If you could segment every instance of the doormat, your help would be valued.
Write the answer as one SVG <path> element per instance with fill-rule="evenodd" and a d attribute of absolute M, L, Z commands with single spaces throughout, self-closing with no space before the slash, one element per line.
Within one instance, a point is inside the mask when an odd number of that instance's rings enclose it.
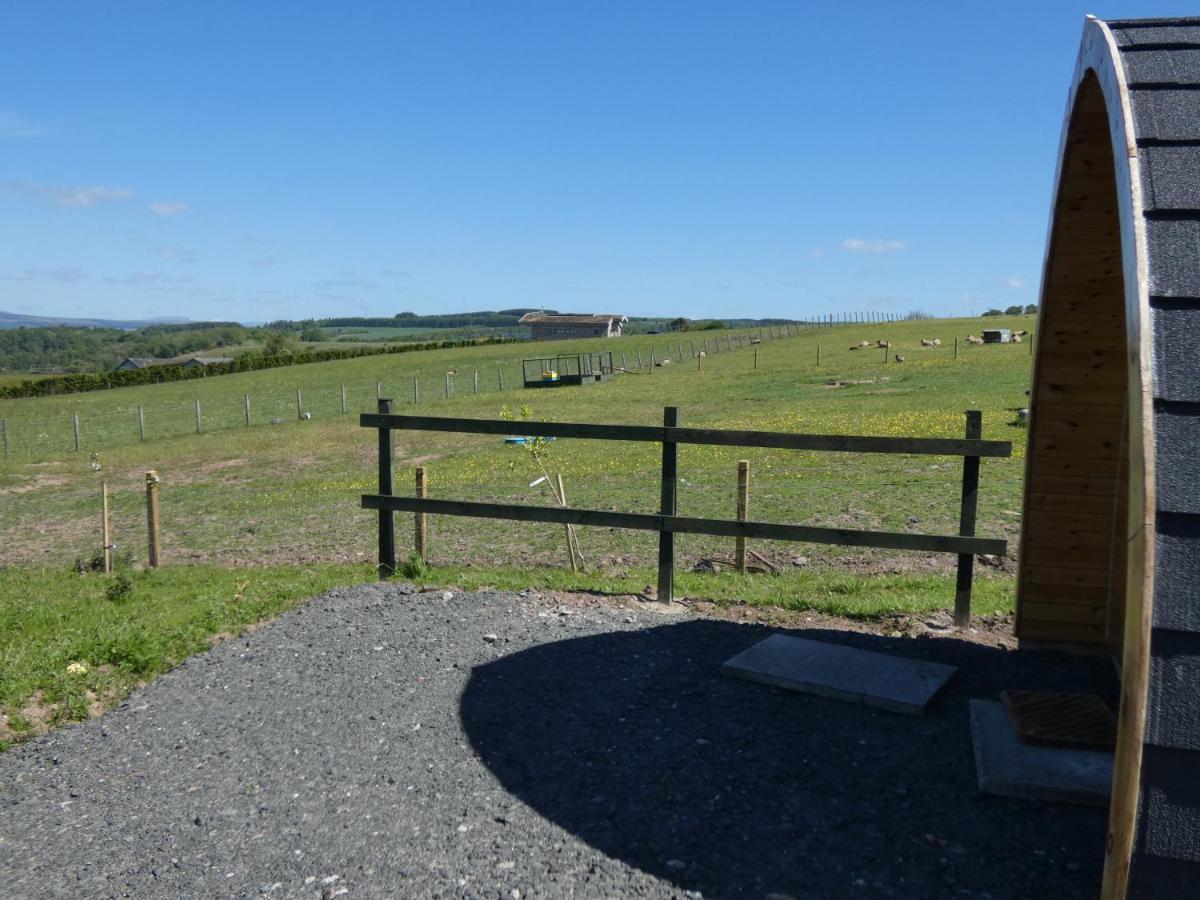
<path fill-rule="evenodd" d="M 1116 738 L 1116 718 L 1102 698 L 1087 694 L 1041 692 L 1021 690 L 1001 691 L 1001 698 L 1014 730 L 1021 742 L 1034 745 L 1102 750 L 1114 750 Z"/>

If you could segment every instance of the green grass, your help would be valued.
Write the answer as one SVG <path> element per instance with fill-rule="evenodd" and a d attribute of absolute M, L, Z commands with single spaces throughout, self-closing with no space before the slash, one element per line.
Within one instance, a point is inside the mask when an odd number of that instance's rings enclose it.
<path fill-rule="evenodd" d="M 330 586 L 367 580 L 374 575 L 368 566 L 304 568 L 283 565 L 244 572 L 213 566 L 187 566 L 131 573 L 132 589 L 123 599 L 111 600 L 106 596 L 117 575 L 78 574 L 64 567 L 28 567 L 0 568 L 0 711 L 9 717 L 9 731 L 22 737 L 38 724 L 53 725 L 86 717 L 92 704 L 106 705 L 120 699 L 133 687 L 169 669 L 188 656 L 209 647 L 215 635 L 236 635 L 249 625 L 274 616 Z M 31 716 L 22 712 L 35 697 L 37 712 Z M 0 724 L 0 741 L 7 736 Z"/>
<path fill-rule="evenodd" d="M 986 437 L 1012 440 L 1015 457 L 982 463 L 978 534 L 1016 542 L 1026 430 L 1012 425 L 1029 383 L 1029 345 L 963 346 L 955 360 L 952 339 L 989 327 L 1032 328 L 1033 319 L 989 319 L 843 326 L 764 343 L 754 352 L 711 353 L 712 333 L 628 337 L 618 340 L 469 348 L 352 360 L 63 397 L 0 402 L 19 451 L 25 430 L 53 435 L 33 457 L 17 452 L 0 467 L 0 702 L 11 717 L 39 690 L 73 717 L 86 698 L 64 674 L 70 661 L 88 661 L 93 695 L 120 690 L 207 645 L 208 636 L 271 615 L 333 583 L 368 578 L 375 557 L 376 517 L 360 508 L 359 496 L 375 491 L 376 433 L 359 427 L 354 412 L 374 407 L 376 380 L 409 411 L 412 375 L 421 377 L 422 413 L 495 418 L 504 405 L 530 404 L 537 419 L 660 424 L 664 405 L 678 405 L 685 425 L 864 435 L 962 436 L 965 408 L 983 409 Z M 953 533 L 958 522 L 960 458 L 881 456 L 684 446 L 679 453 L 681 515 L 732 517 L 738 459 L 750 460 L 752 519 L 864 529 Z M 703 575 L 688 571 L 697 560 L 733 553 L 728 539 L 678 535 L 678 589 L 683 596 L 866 616 L 951 607 L 954 556 L 751 541 L 784 572 L 778 576 Z M 654 583 L 655 535 L 604 528 L 579 528 L 585 571 L 569 573 L 559 526 L 433 517 L 429 583 L 636 592 Z M 432 497 L 543 504 L 551 502 L 528 455 L 495 437 L 399 432 L 396 460 L 398 490 L 408 490 L 414 465 L 427 466 Z M 561 439 L 550 445 L 549 470 L 563 474 L 571 504 L 604 510 L 656 511 L 660 449 L 649 444 Z M 514 391 L 522 355 L 598 350 L 664 356 L 664 347 L 707 337 L 711 348 L 699 372 L 691 359 L 584 388 Z M 109 483 L 114 539 L 120 551 L 142 559 L 145 545 L 144 472 L 160 473 L 164 570 L 136 576 L 128 600 L 107 601 L 108 577 L 67 575 L 72 560 L 93 555 L 99 544 L 99 481 Z M 987 574 L 976 582 L 975 610 L 1002 613 L 1012 608 L 1012 578 Z M 60 431 L 74 408 L 84 424 L 82 452 L 71 452 Z M 891 339 L 906 363 L 883 362 L 883 350 L 849 350 L 858 340 Z M 240 426 L 242 394 L 251 393 L 256 423 L 278 414 L 283 425 Z M 129 436 L 138 404 L 147 411 L 147 441 Z M 203 403 L 205 433 L 190 433 L 193 397 Z M 293 405 L 297 385 L 315 418 L 298 423 Z M 399 516 L 399 550 L 408 553 L 411 518 Z M 456 396 L 440 400 L 445 373 L 456 368 Z M 337 413 L 338 384 L 347 384 L 351 414 Z M 252 581 L 246 601 L 233 602 L 236 579 Z M 936 350 L 921 350 L 918 338 L 936 336 L 945 342 Z M 477 368 L 485 393 L 472 396 L 470 374 Z M 510 390 L 494 389 L 498 365 Z"/>

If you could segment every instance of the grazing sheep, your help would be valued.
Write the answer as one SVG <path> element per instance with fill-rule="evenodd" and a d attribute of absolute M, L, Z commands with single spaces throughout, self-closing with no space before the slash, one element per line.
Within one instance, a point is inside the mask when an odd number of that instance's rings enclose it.
<path fill-rule="evenodd" d="M 894 357 L 896 363 L 901 363 L 905 362 L 905 357 L 901 355 L 897 354 Z"/>
<path fill-rule="evenodd" d="M 981 345 L 984 344 L 983 339 L 972 334 L 968 334 L 965 341 L 969 344 Z"/>
<path fill-rule="evenodd" d="M 1026 336 L 1030 333 L 1026 330 L 1021 330 L 1013 332 L 1013 336 Z"/>
<path fill-rule="evenodd" d="M 942 345 L 941 339 L 935 337 L 932 341 L 933 346 L 938 347 Z"/>
<path fill-rule="evenodd" d="M 936 346 L 932 339 L 928 339 L 920 338 L 920 344 L 922 347 L 929 348 Z"/>
<path fill-rule="evenodd" d="M 866 340 L 862 340 L 857 343 L 856 348 L 867 348 L 870 346 L 870 342 Z"/>
<path fill-rule="evenodd" d="M 1022 337 L 1019 333 L 1015 333 L 1011 335 L 1010 341 L 1013 343 L 1022 343 Z"/>
<path fill-rule="evenodd" d="M 883 349 L 887 349 L 891 347 L 891 342 L 884 340 L 877 340 L 877 348 Z"/>

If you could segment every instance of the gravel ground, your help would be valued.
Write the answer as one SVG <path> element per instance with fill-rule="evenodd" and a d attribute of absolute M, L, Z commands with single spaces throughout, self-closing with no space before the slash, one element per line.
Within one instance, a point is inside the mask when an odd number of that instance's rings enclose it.
<path fill-rule="evenodd" d="M 193 658 L 100 718 L 20 745 L 0 757 L 0 892 L 6 897 L 698 897 L 1080 897 L 1098 893 L 1105 828 L 1104 810 L 981 797 L 976 790 L 966 701 L 1009 687 L 1111 690 L 1112 675 L 1101 661 L 1049 653 L 1019 653 L 971 636 L 900 638 L 838 628 L 826 617 L 794 617 L 792 624 L 812 637 L 959 665 L 961 672 L 924 718 L 902 716 L 721 677 L 717 666 L 774 629 L 693 614 L 665 615 L 631 603 L 490 593 L 421 593 L 396 583 L 331 591 L 263 628 Z"/>

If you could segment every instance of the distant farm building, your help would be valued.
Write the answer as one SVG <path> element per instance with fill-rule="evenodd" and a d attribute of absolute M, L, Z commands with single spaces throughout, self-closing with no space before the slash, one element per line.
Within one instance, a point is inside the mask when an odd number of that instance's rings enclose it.
<path fill-rule="evenodd" d="M 519 324 L 531 326 L 533 340 L 562 340 L 576 338 L 616 337 L 621 335 L 623 325 L 629 319 L 622 315 L 552 315 L 539 312 L 526 313 L 519 321 Z"/>
<path fill-rule="evenodd" d="M 186 368 L 193 368 L 224 364 L 234 362 L 233 358 L 227 357 L 194 357 L 185 361 L 182 365 Z"/>
<path fill-rule="evenodd" d="M 161 361 L 151 358 L 126 357 L 116 366 L 116 370 L 124 370 L 143 369 L 153 365 L 157 365 Z"/>

